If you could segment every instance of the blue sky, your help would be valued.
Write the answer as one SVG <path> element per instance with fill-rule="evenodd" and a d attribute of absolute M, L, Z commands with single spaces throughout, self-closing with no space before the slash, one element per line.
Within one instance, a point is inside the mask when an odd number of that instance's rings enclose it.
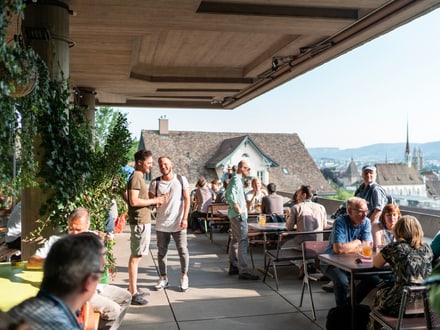
<path fill-rule="evenodd" d="M 158 129 L 158 120 L 162 115 L 169 119 L 169 130 L 180 131 L 209 131 L 279 133 L 297 133 L 307 148 L 322 147 L 354 148 L 377 143 L 406 142 L 407 119 L 409 123 L 409 136 L 411 145 L 440 140 L 440 45 L 439 41 L 440 21 L 440 10 L 436 10 L 323 65 L 233 110 L 213 110 L 115 108 L 127 115 L 133 137 L 138 139 L 142 129 Z"/>

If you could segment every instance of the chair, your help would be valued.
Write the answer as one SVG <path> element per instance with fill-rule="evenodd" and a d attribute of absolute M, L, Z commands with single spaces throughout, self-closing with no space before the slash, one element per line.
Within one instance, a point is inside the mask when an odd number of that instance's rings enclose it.
<path fill-rule="evenodd" d="M 312 259 L 315 265 L 317 263 L 319 254 L 323 254 L 329 243 L 329 241 L 304 241 L 302 244 L 302 257 L 304 268 L 304 275 L 301 295 L 299 307 L 303 306 L 302 305 L 306 285 L 309 293 L 312 311 L 313 320 L 316 320 L 316 315 L 311 286 L 311 281 L 318 282 L 324 279 L 326 277 L 317 267 L 315 272 L 309 273 L 307 265 Z"/>
<path fill-rule="evenodd" d="M 217 224 L 230 226 L 229 225 L 229 220 L 227 215 L 223 215 L 218 211 L 222 210 L 227 211 L 228 209 L 228 204 L 226 203 L 214 203 L 208 206 L 207 215 L 205 219 L 204 218 L 205 224 L 205 231 L 208 232 L 208 227 L 209 229 L 209 235 L 211 243 L 213 243 L 213 232 L 212 228 L 213 224 Z"/>
<path fill-rule="evenodd" d="M 428 329 L 439 329 L 439 327 L 433 327 L 433 323 L 430 316 L 434 313 L 431 309 L 429 304 L 426 286 L 418 285 L 420 286 L 408 286 L 404 288 L 403 292 L 398 316 L 396 317 L 388 316 L 383 314 L 376 309 L 373 309 L 370 313 L 370 318 L 373 322 L 377 323 L 384 329 L 391 330 Z"/>
<path fill-rule="evenodd" d="M 253 254 L 253 249 L 257 247 L 266 247 L 271 244 L 273 243 L 277 243 L 277 241 L 272 240 L 268 240 L 266 236 L 262 233 L 260 232 L 250 231 L 248 232 L 249 248 L 248 246 L 249 254 L 250 256 L 253 269 L 255 269 L 255 266 Z"/>
<path fill-rule="evenodd" d="M 434 329 L 439 330 L 440 328 L 440 315 L 435 311 L 434 310 L 429 300 L 429 292 L 430 288 L 428 286 L 428 291 L 427 293 L 428 299 L 425 300 L 426 304 L 425 305 L 425 316 L 427 324 L 427 329 Z"/>
<path fill-rule="evenodd" d="M 275 280 L 276 284 L 276 289 L 278 292 L 279 288 L 277 269 L 277 264 L 285 264 L 290 265 L 291 261 L 302 260 L 302 251 L 296 247 L 292 246 L 286 246 L 286 243 L 292 239 L 297 236 L 305 236 L 308 241 L 312 235 L 316 237 L 317 236 L 328 232 L 330 231 L 314 231 L 304 232 L 290 231 L 288 232 L 284 232 L 279 235 L 276 249 L 270 249 L 265 251 L 266 261 L 265 269 L 264 273 L 263 282 L 265 282 L 268 272 L 270 265 L 272 265 Z"/>

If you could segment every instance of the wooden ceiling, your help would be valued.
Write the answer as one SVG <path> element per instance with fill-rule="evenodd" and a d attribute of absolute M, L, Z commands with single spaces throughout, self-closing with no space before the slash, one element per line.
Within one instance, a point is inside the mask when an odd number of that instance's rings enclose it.
<path fill-rule="evenodd" d="M 72 85 L 96 90 L 96 104 L 123 107 L 154 107 L 232 109 L 366 42 L 414 19 L 440 6 L 440 0 L 400 0 L 394 1 L 372 0 L 126 0 L 69 0 L 68 5 L 76 15 L 70 16 L 70 38 L 74 44 L 70 51 L 70 73 Z"/>

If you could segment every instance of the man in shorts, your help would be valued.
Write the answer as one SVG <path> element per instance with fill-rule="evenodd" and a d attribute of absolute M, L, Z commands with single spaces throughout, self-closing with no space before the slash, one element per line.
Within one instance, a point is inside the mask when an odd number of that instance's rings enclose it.
<path fill-rule="evenodd" d="M 127 183 L 127 189 L 124 198 L 128 205 L 128 221 L 131 231 L 131 253 L 128 264 L 129 286 L 129 290 L 132 296 L 131 304 L 136 305 L 145 305 L 149 302 L 143 297 L 148 294 L 137 289 L 137 285 L 138 269 L 139 263 L 143 255 L 148 255 L 149 247 L 151 236 L 151 213 L 150 206 L 156 205 L 158 206 L 163 203 L 165 197 L 158 197 L 150 199 L 148 195 L 148 187 L 145 181 L 144 175 L 150 172 L 153 164 L 152 155 L 151 151 L 147 150 L 139 150 L 134 154 L 135 162 L 135 170 L 130 177 Z"/>

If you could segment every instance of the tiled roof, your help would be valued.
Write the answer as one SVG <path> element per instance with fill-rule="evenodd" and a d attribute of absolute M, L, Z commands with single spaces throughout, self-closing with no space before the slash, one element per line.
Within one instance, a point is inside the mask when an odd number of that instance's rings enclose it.
<path fill-rule="evenodd" d="M 429 181 L 431 180 L 427 181 L 426 182 L 428 197 L 434 198 L 438 199 L 440 196 L 440 181 Z"/>
<path fill-rule="evenodd" d="M 155 159 L 163 155 L 169 155 L 174 163 L 176 172 L 186 176 L 191 184 L 196 182 L 198 176 L 203 175 L 210 181 L 217 177 L 216 172 L 206 166 L 220 159 L 228 151 L 221 148 L 225 140 L 234 141 L 234 138 L 241 142 L 244 137 L 243 133 L 215 132 L 171 131 L 166 135 L 159 135 L 159 130 L 142 130 L 141 135 L 140 148 L 144 147 L 152 151 Z M 309 184 L 320 193 L 334 193 L 333 189 L 325 179 L 301 141 L 297 134 L 282 134 L 248 133 L 249 137 L 264 154 L 280 166 L 270 168 L 270 182 L 276 183 L 278 192 L 293 193 L 300 184 Z M 152 178 L 160 175 L 156 161 L 152 170 Z"/>
<path fill-rule="evenodd" d="M 377 170 L 377 182 L 383 186 L 390 185 L 419 185 L 424 184 L 423 180 L 415 167 L 409 167 L 405 164 L 390 164 L 376 164 Z"/>

